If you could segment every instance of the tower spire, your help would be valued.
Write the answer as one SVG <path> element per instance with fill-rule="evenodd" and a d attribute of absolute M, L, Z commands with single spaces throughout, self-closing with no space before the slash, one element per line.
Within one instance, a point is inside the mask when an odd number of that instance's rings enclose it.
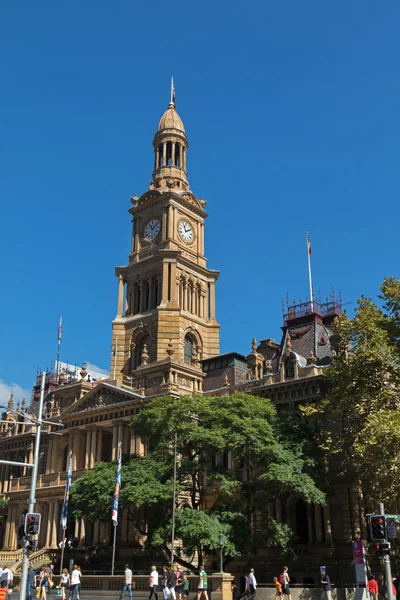
<path fill-rule="evenodd" d="M 174 79 L 175 78 L 171 77 L 171 95 L 170 104 L 173 104 L 175 107 L 176 105 L 175 94 Z"/>

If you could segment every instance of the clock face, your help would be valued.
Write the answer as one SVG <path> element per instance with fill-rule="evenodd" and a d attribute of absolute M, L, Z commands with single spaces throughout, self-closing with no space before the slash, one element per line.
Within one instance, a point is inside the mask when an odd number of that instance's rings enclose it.
<path fill-rule="evenodd" d="M 189 243 L 193 241 L 194 239 L 194 234 L 193 229 L 189 222 L 185 220 L 181 220 L 178 225 L 178 231 L 181 238 L 184 242 Z"/>
<path fill-rule="evenodd" d="M 144 230 L 144 238 L 152 240 L 156 238 L 160 232 L 161 228 L 161 224 L 159 220 L 157 219 L 152 219 L 152 220 L 148 222 Z"/>

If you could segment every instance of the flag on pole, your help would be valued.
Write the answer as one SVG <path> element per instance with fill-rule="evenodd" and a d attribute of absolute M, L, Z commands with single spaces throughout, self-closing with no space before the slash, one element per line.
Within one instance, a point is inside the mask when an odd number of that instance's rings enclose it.
<path fill-rule="evenodd" d="M 60 318 L 58 328 L 58 341 L 60 344 L 62 337 L 62 316 L 60 316 Z"/>
<path fill-rule="evenodd" d="M 65 490 L 63 507 L 62 508 L 61 518 L 60 522 L 63 529 L 67 528 L 68 507 L 70 491 L 72 478 L 72 451 L 70 451 L 69 460 L 69 464 L 66 483 Z"/>
<path fill-rule="evenodd" d="M 114 494 L 113 500 L 112 511 L 112 519 L 116 525 L 118 521 L 118 512 L 119 496 L 119 492 L 121 484 L 121 443 L 119 443 L 118 450 L 118 464 L 116 478 Z"/>
<path fill-rule="evenodd" d="M 175 101 L 175 90 L 173 77 L 171 77 L 171 104 L 172 102 L 175 106 L 176 99 Z"/>

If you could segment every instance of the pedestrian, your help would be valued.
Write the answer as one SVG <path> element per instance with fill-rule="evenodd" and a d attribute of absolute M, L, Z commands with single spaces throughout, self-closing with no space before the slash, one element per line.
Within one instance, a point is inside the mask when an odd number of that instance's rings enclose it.
<path fill-rule="evenodd" d="M 150 592 L 149 596 L 149 600 L 151 600 L 151 599 L 154 594 L 155 600 L 158 600 L 158 592 L 157 594 L 158 582 L 159 576 L 155 566 L 152 566 L 152 570 L 150 574 L 149 581 Z"/>
<path fill-rule="evenodd" d="M 69 598 L 71 599 L 73 597 L 74 591 L 76 594 L 77 600 L 80 600 L 80 593 L 81 575 L 81 571 L 79 567 L 75 564 L 74 564 L 70 579 L 70 585 Z"/>
<path fill-rule="evenodd" d="M 68 548 L 71 549 L 72 547 L 73 542 L 74 538 L 72 534 L 68 537 L 67 544 Z"/>
<path fill-rule="evenodd" d="M 183 571 L 180 567 L 176 572 L 177 581 L 176 582 L 176 592 L 177 598 L 178 600 L 182 600 L 183 588 L 183 579 L 184 573 Z"/>
<path fill-rule="evenodd" d="M 169 595 L 167 596 L 172 595 L 173 600 L 176 600 L 176 594 L 175 590 L 176 584 L 176 575 L 172 566 L 171 566 L 168 571 L 167 576 L 166 587 L 168 594 Z"/>
<path fill-rule="evenodd" d="M 129 594 L 129 600 L 132 600 L 132 579 L 133 577 L 132 570 L 130 569 L 128 564 L 125 564 L 124 581 L 121 592 L 120 599 L 121 600 L 123 599 L 125 591 L 127 590 Z"/>
<path fill-rule="evenodd" d="M 204 594 L 205 600 L 208 600 L 208 578 L 207 574 L 204 569 L 204 567 L 201 567 L 199 571 L 199 580 L 197 592 L 197 600 L 201 600 L 200 599 L 203 593 Z"/>
<path fill-rule="evenodd" d="M 232 596 L 232 600 L 235 600 L 237 586 L 235 584 L 233 580 L 231 583 L 231 590 Z"/>
<path fill-rule="evenodd" d="M 184 574 L 183 577 L 183 598 L 186 599 L 189 597 L 189 581 L 186 574 Z"/>
<path fill-rule="evenodd" d="M 32 596 L 32 590 L 35 586 L 36 578 L 36 572 L 33 568 L 31 564 L 29 564 L 27 578 L 27 597 L 26 595 L 27 600 L 31 600 Z"/>
<path fill-rule="evenodd" d="M 282 586 L 277 577 L 275 577 L 274 576 L 273 581 L 275 585 L 275 600 L 282 600 L 282 595 L 283 597 L 282 590 Z"/>
<path fill-rule="evenodd" d="M 279 579 L 279 583 L 281 584 L 282 588 L 282 592 L 283 594 L 288 596 L 288 600 L 292 600 L 291 595 L 289 583 L 290 583 L 290 578 L 288 572 L 288 567 L 284 565 L 283 572 L 280 574 Z"/>
<path fill-rule="evenodd" d="M 394 598 L 397 598 L 397 591 L 396 587 L 394 583 L 397 579 L 393 577 L 392 580 L 392 594 Z"/>
<path fill-rule="evenodd" d="M 368 589 L 370 594 L 372 598 L 372 600 L 378 600 L 378 584 L 374 576 L 374 575 L 371 574 L 369 578 L 368 585 Z"/>
<path fill-rule="evenodd" d="M 168 567 L 164 565 L 162 568 L 162 588 L 164 599 L 165 600 L 167 600 L 169 593 L 167 586 L 167 579 L 168 571 Z"/>
<path fill-rule="evenodd" d="M 257 582 L 255 576 L 255 572 L 254 568 L 251 568 L 248 577 L 247 581 L 248 591 L 248 596 L 249 600 L 254 600 L 256 596 L 257 586 Z"/>
<path fill-rule="evenodd" d="M 331 600 L 332 592 L 332 588 L 329 575 L 327 573 L 325 569 L 321 569 L 321 581 L 323 592 L 324 592 L 325 600 Z"/>
<path fill-rule="evenodd" d="M 38 585 L 39 589 L 40 587 L 40 592 L 42 600 L 46 600 L 48 588 L 49 588 L 49 580 L 48 567 L 45 565 L 42 566 L 39 576 Z"/>
<path fill-rule="evenodd" d="M 47 594 L 49 595 L 51 594 L 51 590 L 54 584 L 53 580 L 54 568 L 54 563 L 53 565 L 52 563 L 47 566 L 48 578 L 48 587 Z"/>
<path fill-rule="evenodd" d="M 62 600 L 65 600 L 66 597 L 65 593 L 67 588 L 71 587 L 70 586 L 70 576 L 68 570 L 69 569 L 64 568 L 61 575 L 60 582 L 61 594 Z"/>
<path fill-rule="evenodd" d="M 7 589 L 6 596 L 9 599 L 11 596 L 11 591 L 13 587 L 13 573 L 9 567 L 5 566 L 4 565 L 0 579 L 0 587 L 3 589 Z"/>

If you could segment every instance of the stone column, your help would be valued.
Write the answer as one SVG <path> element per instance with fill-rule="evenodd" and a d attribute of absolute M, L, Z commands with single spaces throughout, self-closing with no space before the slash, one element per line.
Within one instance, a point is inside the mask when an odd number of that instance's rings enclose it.
<path fill-rule="evenodd" d="M 50 438 L 47 456 L 46 465 L 46 473 L 51 473 L 53 472 L 52 468 L 53 464 L 54 448 L 54 441 L 56 441 L 52 438 Z"/>
<path fill-rule="evenodd" d="M 167 153 L 166 148 L 167 148 L 167 144 L 165 141 L 163 144 L 163 157 L 162 164 L 164 167 L 167 163 L 167 161 L 166 157 Z"/>
<path fill-rule="evenodd" d="M 80 519 L 80 541 L 81 545 L 85 545 L 86 535 L 86 516 Z"/>
<path fill-rule="evenodd" d="M 90 468 L 93 468 L 95 463 L 96 457 L 97 432 L 96 428 L 93 428 L 91 434 L 91 438 L 90 459 Z"/>
<path fill-rule="evenodd" d="M 119 275 L 118 284 L 118 303 L 117 316 L 122 316 L 123 312 L 124 294 L 124 283 L 122 275 Z"/>
<path fill-rule="evenodd" d="M 277 498 L 276 501 L 276 521 L 279 523 L 283 522 L 282 521 L 282 502 L 280 498 Z"/>
<path fill-rule="evenodd" d="M 316 532 L 316 540 L 317 542 L 321 542 L 323 541 L 322 530 L 322 522 L 321 505 L 315 504 L 314 507 L 315 524 Z"/>
<path fill-rule="evenodd" d="M 175 155 L 176 143 L 174 142 L 172 142 L 172 153 L 171 157 L 172 161 L 172 165 L 174 165 L 176 164 Z"/>
<path fill-rule="evenodd" d="M 324 513 L 325 535 L 325 541 L 330 542 L 332 541 L 332 530 L 331 525 L 330 504 L 328 499 L 326 504 L 323 508 Z"/>
<path fill-rule="evenodd" d="M 98 429 L 97 434 L 97 446 L 96 457 L 95 461 L 97 462 L 101 461 L 102 453 L 102 441 L 103 431 L 102 429 Z"/>
<path fill-rule="evenodd" d="M 186 173 L 186 148 L 184 148 L 183 151 L 183 169 Z"/>
<path fill-rule="evenodd" d="M 312 504 L 308 503 L 307 504 L 307 512 L 308 530 L 308 534 L 309 542 L 310 544 L 314 542 L 313 530 L 312 513 Z"/>
<path fill-rule="evenodd" d="M 183 168 L 183 148 L 182 144 L 180 144 L 179 149 L 179 165 L 182 170 Z"/>
<path fill-rule="evenodd" d="M 178 289 L 176 275 L 176 262 L 172 262 L 171 265 L 171 274 L 170 272 L 171 277 L 170 281 L 171 299 L 170 297 L 171 302 L 176 303 L 177 301 L 177 291 Z"/>
<path fill-rule="evenodd" d="M 210 294 L 210 319 L 215 319 L 215 283 L 216 282 L 212 281 L 209 288 Z"/>
<path fill-rule="evenodd" d="M 91 468 L 90 467 L 90 459 L 91 439 L 91 431 L 89 428 L 86 433 L 86 443 L 85 462 L 85 469 Z"/>
<path fill-rule="evenodd" d="M 9 488 L 9 475 L 10 467 L 9 465 L 5 465 L 5 473 L 3 483 L 3 493 L 7 493 Z M 6 459 L 9 460 L 9 458 Z"/>
<path fill-rule="evenodd" d="M 5 477 L 5 469 L 6 465 L 5 464 L 1 464 L 0 469 L 0 493 L 4 492 L 3 491 L 3 485 Z"/>
<path fill-rule="evenodd" d="M 157 169 L 159 165 L 159 146 L 157 146 L 156 151 L 155 165 L 155 169 Z"/>
<path fill-rule="evenodd" d="M 169 298 L 168 297 L 168 264 L 167 262 L 163 262 L 162 269 L 162 301 L 167 302 Z"/>
<path fill-rule="evenodd" d="M 51 540 L 51 536 L 53 521 L 54 508 L 54 504 L 50 502 L 49 506 L 47 522 L 46 535 L 46 540 L 45 545 L 46 547 L 50 547 Z"/>
<path fill-rule="evenodd" d="M 135 453 L 135 438 L 134 434 L 132 430 L 130 430 L 129 445 L 129 451 L 130 455 L 136 454 Z"/>
<path fill-rule="evenodd" d="M 118 449 L 118 423 L 117 421 L 113 421 L 113 427 L 112 448 L 112 460 L 116 460 L 117 459 Z"/>
<path fill-rule="evenodd" d="M 60 518 L 59 511 L 60 505 L 57 499 L 54 503 L 53 514 L 53 518 L 51 526 L 51 532 L 50 547 L 55 548 L 57 548 L 57 536 L 58 530 L 59 516 Z"/>
<path fill-rule="evenodd" d="M 80 521 L 77 519 L 75 519 L 74 536 L 79 539 L 79 527 Z"/>

